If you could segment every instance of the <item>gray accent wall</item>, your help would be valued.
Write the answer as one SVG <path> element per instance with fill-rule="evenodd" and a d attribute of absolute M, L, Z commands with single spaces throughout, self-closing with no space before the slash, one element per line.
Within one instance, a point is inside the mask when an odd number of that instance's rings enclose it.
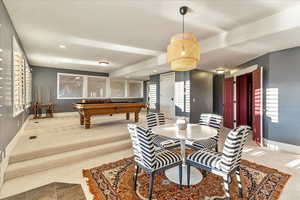
<path fill-rule="evenodd" d="M 222 74 L 214 74 L 213 77 L 213 113 L 223 116 L 223 101 L 224 93 L 223 95 L 224 89 L 224 75 Z"/>
<path fill-rule="evenodd" d="M 212 113 L 213 111 L 213 73 L 208 72 L 199 70 L 194 70 L 190 72 L 191 95 L 190 122 L 193 123 L 197 123 L 199 120 L 200 114 L 205 113 Z"/>
<path fill-rule="evenodd" d="M 242 65 L 241 67 L 245 67 L 257 64 L 264 67 L 263 73 L 264 95 L 264 137 L 269 140 L 296 145 L 300 145 L 300 95 L 300 47 L 293 48 L 270 53 L 250 61 Z M 269 100 L 274 100 L 274 98 L 278 100 L 278 123 L 269 115 L 265 115 Z M 273 89 L 278 90 L 278 96 L 273 96 L 267 95 L 268 90 L 272 90 Z"/>
<path fill-rule="evenodd" d="M 0 48 L 4 51 L 0 52 L 0 57 L 4 60 L 0 61 L 0 67 L 4 69 L 0 71 L 0 77 L 4 78 L 0 81 L 0 86 L 3 88 L 0 88 L 0 105 L 4 105 L 0 109 L 0 113 L 2 114 L 2 118 L 0 115 L 0 148 L 1 152 L 5 155 L 5 149 L 7 146 L 15 136 L 24 123 L 28 116 L 28 110 L 22 113 L 15 117 L 13 117 L 13 63 L 13 56 L 12 37 L 15 36 L 21 46 L 20 41 L 15 30 L 7 11 L 4 5 L 2 0 L 0 0 Z M 1 162 L 2 155 L 0 155 L 0 160 Z"/>
<path fill-rule="evenodd" d="M 37 90 L 41 91 L 42 101 L 42 102 L 47 103 L 49 103 L 48 96 L 49 90 L 51 94 L 50 101 L 55 104 L 55 112 L 70 112 L 74 111 L 72 107 L 72 104 L 80 101 L 80 99 L 57 99 L 57 73 L 65 73 L 85 75 L 98 76 L 103 76 L 108 77 L 107 73 L 94 72 L 74 70 L 64 69 L 52 68 L 33 66 L 32 69 L 33 94 L 33 103 L 37 99 L 36 94 L 36 90 Z M 115 99 L 114 97 L 113 102 L 123 101 L 125 100 L 129 102 L 142 102 L 144 98 L 140 98 L 134 99 L 136 98 L 124 99 L 125 98 Z M 36 89 L 39 88 L 41 89 Z"/>

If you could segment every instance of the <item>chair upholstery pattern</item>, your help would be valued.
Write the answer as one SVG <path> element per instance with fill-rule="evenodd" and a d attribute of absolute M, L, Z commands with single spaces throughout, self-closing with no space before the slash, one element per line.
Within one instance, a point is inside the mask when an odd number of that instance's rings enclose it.
<path fill-rule="evenodd" d="M 153 143 L 153 137 L 151 129 L 146 129 L 142 127 L 138 126 L 134 124 L 129 124 L 128 127 L 132 142 L 134 157 L 136 162 L 137 162 L 148 169 L 152 171 L 157 170 L 163 167 L 180 162 L 181 162 L 181 156 L 173 152 L 166 150 L 158 150 L 160 151 L 155 150 L 155 147 Z"/>
<path fill-rule="evenodd" d="M 215 114 L 204 113 L 200 115 L 199 123 L 197 124 L 202 125 L 209 126 L 218 130 L 217 135 L 208 139 L 204 140 L 198 140 L 193 142 L 192 145 L 194 147 L 198 149 L 206 148 L 208 149 L 212 149 L 217 148 L 217 146 L 219 138 L 220 133 L 223 127 L 223 117 Z"/>
<path fill-rule="evenodd" d="M 179 177 L 180 187 L 182 184 L 182 161 L 181 156 L 176 153 L 166 150 L 162 149 L 156 150 L 156 149 L 153 143 L 153 135 L 151 129 L 146 129 L 142 127 L 135 124 L 128 124 L 128 130 L 131 137 L 134 156 L 136 167 L 134 179 L 134 190 L 136 190 L 137 184 L 138 175 L 140 168 L 150 175 L 150 180 L 148 194 L 148 199 L 150 200 L 152 199 L 152 195 L 154 182 L 154 178 L 155 174 L 162 170 L 164 170 L 178 166 L 179 170 Z"/>
<path fill-rule="evenodd" d="M 223 177 L 224 181 L 224 185 L 225 193 L 228 199 L 230 199 L 230 193 L 229 186 L 230 174 L 234 172 L 236 173 L 237 181 L 238 181 L 239 193 L 240 197 L 242 197 L 242 186 L 240 176 L 240 164 L 242 155 L 242 151 L 245 144 L 248 136 L 251 130 L 250 126 L 239 126 L 239 127 L 230 131 L 226 138 L 223 149 L 222 153 L 215 152 L 209 149 L 202 149 L 187 156 L 187 160 L 188 170 L 188 183 L 189 181 L 189 169 L 190 165 L 196 166 L 212 172 Z"/>
<path fill-rule="evenodd" d="M 153 134 L 154 140 L 154 145 L 161 148 L 168 148 L 166 149 L 178 147 L 180 145 L 180 141 L 176 140 L 170 138 L 157 135 Z M 162 113 L 150 113 L 146 115 L 147 123 L 148 128 L 152 128 L 160 125 L 164 125 L 165 123 L 165 115 Z"/>

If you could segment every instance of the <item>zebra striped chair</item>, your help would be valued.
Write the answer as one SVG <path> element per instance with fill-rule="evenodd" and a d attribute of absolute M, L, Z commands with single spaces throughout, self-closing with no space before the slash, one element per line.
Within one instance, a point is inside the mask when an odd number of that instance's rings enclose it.
<path fill-rule="evenodd" d="M 202 140 L 197 140 L 192 142 L 189 146 L 195 149 L 201 149 L 205 148 L 210 149 L 215 149 L 216 152 L 218 152 L 218 142 L 220 133 L 223 127 L 223 117 L 215 114 L 211 114 L 205 113 L 200 115 L 199 123 L 197 124 L 202 125 L 204 125 L 209 126 L 213 128 L 217 129 L 218 132 L 217 135 L 208 139 Z"/>
<path fill-rule="evenodd" d="M 180 187 L 182 183 L 182 161 L 181 156 L 176 153 L 166 150 L 155 150 L 153 142 L 153 137 L 151 129 L 146 129 L 142 127 L 135 124 L 128 124 L 128 129 L 131 137 L 133 148 L 134 158 L 136 166 L 136 172 L 134 178 L 134 190 L 136 190 L 138 174 L 140 168 L 144 170 L 146 173 L 150 174 L 150 180 L 148 198 L 151 199 L 152 195 L 154 179 L 155 174 L 161 171 L 178 166 L 179 166 Z"/>
<path fill-rule="evenodd" d="M 157 135 L 153 134 L 154 140 L 154 145 L 160 148 L 168 149 L 175 148 L 179 146 L 180 146 L 180 141 L 176 140 L 170 138 Z M 148 128 L 150 129 L 156 126 L 163 125 L 165 124 L 165 117 L 163 113 L 150 113 L 146 115 L 147 123 Z"/>
<path fill-rule="evenodd" d="M 240 175 L 240 164 L 242 153 L 243 148 L 249 134 L 251 128 L 247 126 L 239 126 L 238 128 L 231 130 L 231 131 L 226 138 L 222 154 L 208 149 L 203 149 L 188 155 L 186 163 L 187 163 L 187 175 L 188 187 L 190 182 L 190 166 L 198 167 L 204 169 L 205 171 L 209 171 L 215 174 L 223 177 L 225 193 L 228 200 L 230 200 L 230 175 L 235 172 L 238 184 L 239 191 L 239 195 L 242 199 L 243 194 L 242 193 L 242 187 Z"/>

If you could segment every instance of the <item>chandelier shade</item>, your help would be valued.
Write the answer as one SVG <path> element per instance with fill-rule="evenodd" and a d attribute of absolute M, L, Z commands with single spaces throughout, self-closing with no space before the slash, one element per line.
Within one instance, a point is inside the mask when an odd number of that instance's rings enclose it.
<path fill-rule="evenodd" d="M 181 33 L 176 35 L 171 38 L 171 42 L 168 46 L 167 49 L 167 60 L 170 65 L 172 70 L 177 71 L 186 71 L 194 69 L 197 67 L 197 63 L 200 59 L 200 45 L 194 33 Z"/>

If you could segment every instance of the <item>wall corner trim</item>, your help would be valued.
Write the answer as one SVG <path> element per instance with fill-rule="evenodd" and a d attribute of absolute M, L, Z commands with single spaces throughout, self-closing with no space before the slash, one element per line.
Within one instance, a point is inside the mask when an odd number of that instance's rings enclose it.
<path fill-rule="evenodd" d="M 21 136 L 23 135 L 25 126 L 28 124 L 29 120 L 30 118 L 31 120 L 31 115 L 29 115 L 26 120 L 25 122 L 19 130 L 15 136 L 10 142 L 7 146 L 5 150 L 6 154 L 5 158 L 4 158 L 0 164 L 0 189 L 1 189 L 4 182 L 4 179 L 5 173 L 7 169 L 9 163 L 9 159 L 11 154 L 13 150 L 17 144 Z"/>
<path fill-rule="evenodd" d="M 275 151 L 284 151 L 297 154 L 300 154 L 300 146 L 290 144 L 286 143 L 283 143 L 275 141 L 264 139 L 264 146 L 269 149 Z"/>

